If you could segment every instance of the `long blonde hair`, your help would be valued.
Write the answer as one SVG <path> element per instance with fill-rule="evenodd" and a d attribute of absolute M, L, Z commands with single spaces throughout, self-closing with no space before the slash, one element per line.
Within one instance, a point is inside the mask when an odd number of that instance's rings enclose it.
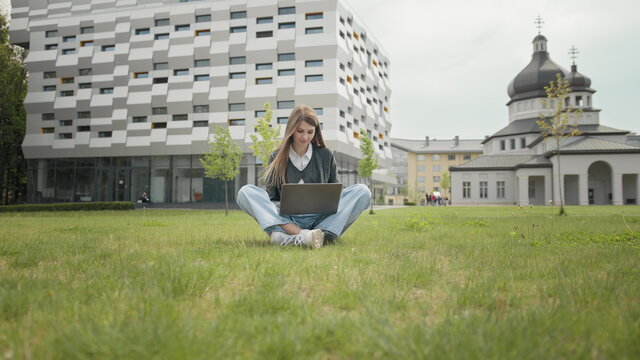
<path fill-rule="evenodd" d="M 311 141 L 311 144 L 320 147 L 326 147 L 322 135 L 319 121 L 317 115 L 313 109 L 305 105 L 298 105 L 292 111 L 287 122 L 283 139 L 276 151 L 276 155 L 269 165 L 265 169 L 262 174 L 262 180 L 269 186 L 274 186 L 279 187 L 286 182 L 286 174 L 288 163 L 290 150 L 294 139 L 293 136 L 301 121 L 303 121 L 315 127 L 314 137 Z"/>

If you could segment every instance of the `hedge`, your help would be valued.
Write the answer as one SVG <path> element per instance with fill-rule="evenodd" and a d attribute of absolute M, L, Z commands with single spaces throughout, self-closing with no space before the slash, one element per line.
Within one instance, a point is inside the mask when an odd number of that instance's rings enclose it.
<path fill-rule="evenodd" d="M 12 205 L 0 206 L 0 213 L 5 212 L 26 212 L 49 211 L 73 211 L 96 210 L 131 210 L 135 209 L 135 203 L 131 202 L 80 202 L 76 203 L 62 203 L 40 204 L 32 204 Z"/>

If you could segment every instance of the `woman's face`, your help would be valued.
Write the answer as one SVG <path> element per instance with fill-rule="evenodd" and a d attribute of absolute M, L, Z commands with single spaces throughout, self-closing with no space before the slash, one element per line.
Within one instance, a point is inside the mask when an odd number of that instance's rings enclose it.
<path fill-rule="evenodd" d="M 315 135 L 315 126 L 311 125 L 304 121 L 300 121 L 293 135 L 294 142 L 294 146 L 299 149 L 306 149 L 308 144 L 311 142 Z"/>

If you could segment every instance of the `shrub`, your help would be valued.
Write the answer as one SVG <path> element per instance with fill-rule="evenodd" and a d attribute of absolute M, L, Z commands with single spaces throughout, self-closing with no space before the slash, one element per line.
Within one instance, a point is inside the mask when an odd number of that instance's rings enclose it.
<path fill-rule="evenodd" d="M 133 210 L 136 205 L 132 202 L 84 202 L 80 203 L 63 203 L 41 204 L 32 204 L 12 205 L 0 206 L 0 212 L 26 212 L 49 211 L 73 211 L 96 210 Z"/>
<path fill-rule="evenodd" d="M 415 206 L 416 204 L 416 202 L 412 201 L 406 201 L 405 200 L 404 205 L 409 206 Z"/>

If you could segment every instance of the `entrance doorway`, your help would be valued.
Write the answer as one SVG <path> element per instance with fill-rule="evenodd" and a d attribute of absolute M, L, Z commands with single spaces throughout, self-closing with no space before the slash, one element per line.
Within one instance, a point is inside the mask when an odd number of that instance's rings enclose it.
<path fill-rule="evenodd" d="M 98 201 L 130 201 L 130 194 L 129 190 L 130 184 L 130 168 L 117 168 L 107 168 L 98 170 Z"/>
<path fill-rule="evenodd" d="M 599 205 L 607 205 L 612 204 L 612 173 L 611 166 L 607 163 L 603 161 L 596 161 L 590 165 L 588 172 L 588 183 L 590 204 Z"/>

